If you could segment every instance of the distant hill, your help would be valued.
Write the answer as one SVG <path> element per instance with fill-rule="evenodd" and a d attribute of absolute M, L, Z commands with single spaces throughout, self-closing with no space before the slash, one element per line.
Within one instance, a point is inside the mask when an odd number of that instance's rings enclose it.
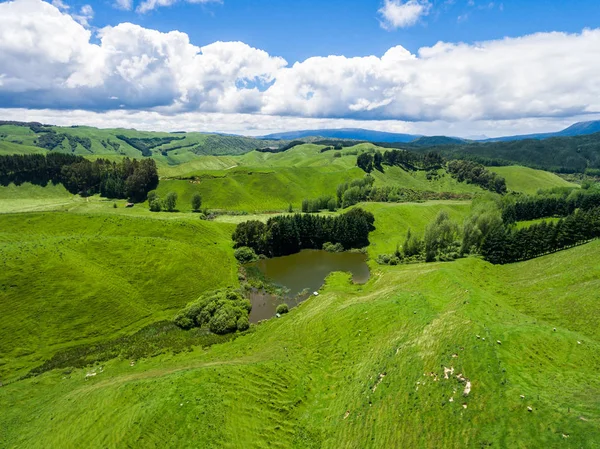
<path fill-rule="evenodd" d="M 31 122 L 0 121 L 0 154 L 25 154 L 49 151 L 76 154 L 87 156 L 104 156 L 152 157 L 172 165 L 187 161 L 199 155 L 234 155 L 247 153 L 255 149 L 271 146 L 277 147 L 286 145 L 288 142 L 284 140 L 265 140 L 249 137 L 212 133 L 190 132 L 149 132 L 130 129 L 101 129 L 84 126 L 61 127 Z"/>
<path fill-rule="evenodd" d="M 451 137 L 441 136 L 433 136 L 429 137 L 423 136 L 425 137 L 420 137 L 410 142 L 411 145 L 424 146 L 449 145 L 462 144 L 469 142 L 465 139 Z"/>
<path fill-rule="evenodd" d="M 523 135 L 508 136 L 486 139 L 481 141 L 490 142 L 515 141 L 529 139 L 536 139 L 540 140 L 555 137 L 568 137 L 586 135 L 592 134 L 600 132 L 600 120 L 596 121 L 579 122 L 572 125 L 567 128 L 557 132 L 549 133 L 543 133 Z"/>
<path fill-rule="evenodd" d="M 281 139 L 290 140 L 301 139 L 315 136 L 328 138 L 349 139 L 360 141 L 383 142 L 410 142 L 422 136 L 416 135 L 385 132 L 354 128 L 347 128 L 343 129 L 322 129 L 294 131 L 271 134 L 261 137 L 264 139 Z"/>
<path fill-rule="evenodd" d="M 531 138 L 522 140 L 483 142 L 465 142 L 461 144 L 441 144 L 428 146 L 418 145 L 412 143 L 399 145 L 390 143 L 381 145 L 390 147 L 411 148 L 418 151 L 437 151 L 448 157 L 477 160 L 485 165 L 506 165 L 517 164 L 556 172 L 571 173 L 575 172 L 593 174 L 600 173 L 600 133 L 586 135 L 553 137 L 542 139 Z"/>

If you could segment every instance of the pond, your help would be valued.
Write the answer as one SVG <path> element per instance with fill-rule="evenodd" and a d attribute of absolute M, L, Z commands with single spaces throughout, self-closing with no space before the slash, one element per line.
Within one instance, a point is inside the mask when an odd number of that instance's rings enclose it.
<path fill-rule="evenodd" d="M 369 269 L 366 263 L 367 258 L 366 254 L 344 252 L 340 253 L 333 253 L 321 250 L 305 250 L 292 255 L 260 260 L 248 266 L 258 268 L 262 275 L 275 285 L 287 288 L 288 292 L 283 299 L 274 295 L 258 291 L 252 292 L 250 298 L 253 307 L 250 316 L 250 321 L 255 322 L 273 317 L 278 304 L 285 302 L 291 308 L 305 300 L 322 286 L 326 277 L 332 272 L 339 271 L 350 272 L 355 283 L 365 283 L 370 277 Z"/>

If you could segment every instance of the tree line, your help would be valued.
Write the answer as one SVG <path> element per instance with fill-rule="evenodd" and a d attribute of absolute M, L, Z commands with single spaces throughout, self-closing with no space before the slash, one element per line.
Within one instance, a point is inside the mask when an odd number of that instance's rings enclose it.
<path fill-rule="evenodd" d="M 374 215 L 358 207 L 341 215 L 330 217 L 302 214 L 272 217 L 265 223 L 254 220 L 240 223 L 232 236 L 235 248 L 248 247 L 254 250 L 258 254 L 262 254 L 271 257 L 293 254 L 303 249 L 321 249 L 325 243 L 340 244 L 346 249 L 366 247 L 369 243 L 368 235 L 374 228 Z"/>
<path fill-rule="evenodd" d="M 98 193 L 103 197 L 112 198 L 128 198 L 135 202 L 143 201 L 149 191 L 155 189 L 158 184 L 158 174 L 155 161 L 150 159 L 140 160 L 125 158 L 119 162 L 102 159 L 91 161 L 80 156 L 61 153 L 51 153 L 47 155 L 14 155 L 0 156 L 0 184 L 5 185 L 12 183 L 19 185 L 25 182 L 44 186 L 51 182 L 55 184 L 62 183 L 69 192 L 86 196 Z"/>
<path fill-rule="evenodd" d="M 482 165 L 474 161 L 458 160 L 453 160 L 448 162 L 446 167 L 448 172 L 449 173 L 460 182 L 466 182 L 471 184 L 475 184 L 487 190 L 500 194 L 505 194 L 507 190 L 505 179 L 495 173 L 488 170 Z"/>
<path fill-rule="evenodd" d="M 570 189 L 560 188 L 552 190 L 548 193 L 534 196 L 522 196 L 518 197 L 512 202 L 506 202 L 503 207 L 502 216 L 505 223 L 511 223 L 519 221 L 526 221 L 549 217 L 564 217 L 573 213 L 578 209 L 589 210 L 600 205 L 600 189 L 595 188 L 579 189 Z"/>
<path fill-rule="evenodd" d="M 523 228 L 500 226 L 493 230 L 483 243 L 481 253 L 485 259 L 495 264 L 505 264 L 529 259 L 574 246 L 591 240 L 600 237 L 600 208 L 597 207 L 589 210 L 579 210 L 555 223 L 544 222 Z"/>
<path fill-rule="evenodd" d="M 368 174 L 374 170 L 383 171 L 383 164 L 390 166 L 398 166 L 408 171 L 423 170 L 436 170 L 442 167 L 444 163 L 443 158 L 438 153 L 432 152 L 427 152 L 422 154 L 405 150 L 390 150 L 383 153 L 378 151 L 361 153 L 357 158 L 357 166 L 362 169 Z"/>

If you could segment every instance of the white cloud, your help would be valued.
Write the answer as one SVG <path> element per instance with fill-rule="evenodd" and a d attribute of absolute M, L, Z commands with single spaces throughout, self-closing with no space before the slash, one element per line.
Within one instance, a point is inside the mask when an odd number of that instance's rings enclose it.
<path fill-rule="evenodd" d="M 144 0 L 136 9 L 136 11 L 143 14 L 148 12 L 159 7 L 171 6 L 180 0 Z M 184 0 L 190 3 L 202 4 L 209 3 L 222 3 L 222 0 Z M 131 0 L 116 0 L 119 1 L 133 1 Z"/>
<path fill-rule="evenodd" d="M 544 33 L 472 44 L 440 42 L 432 47 L 426 47 L 413 54 L 401 46 L 392 47 L 384 55 L 349 58 L 342 56 L 313 57 L 289 66 L 283 59 L 241 42 L 217 42 L 200 47 L 191 44 L 187 34 L 177 31 L 165 33 L 128 23 L 104 28 L 94 34 L 68 15 L 49 3 L 38 0 L 17 0 L 0 4 L 0 108 L 82 109 L 104 111 L 121 108 L 127 111 L 144 109 L 170 117 L 178 113 L 260 114 L 256 120 L 268 116 L 303 117 L 308 119 L 399 120 L 407 122 L 480 123 L 551 117 L 563 118 L 600 112 L 600 29 L 584 31 L 578 34 Z M 94 11 L 85 7 L 79 12 L 90 17 Z"/>
<path fill-rule="evenodd" d="M 125 10 L 127 11 L 132 10 L 133 6 L 133 0 L 116 0 L 113 4 L 114 7 L 118 9 Z"/>
<path fill-rule="evenodd" d="M 89 22 L 94 16 L 94 12 L 92 6 L 88 4 L 82 6 L 78 14 L 72 14 L 72 17 L 83 26 L 87 27 L 89 26 Z"/>
<path fill-rule="evenodd" d="M 408 27 L 415 25 L 420 18 L 429 14 L 432 4 L 427 0 L 385 0 L 383 6 L 379 11 L 383 19 L 381 23 L 382 27 L 389 30 Z"/>

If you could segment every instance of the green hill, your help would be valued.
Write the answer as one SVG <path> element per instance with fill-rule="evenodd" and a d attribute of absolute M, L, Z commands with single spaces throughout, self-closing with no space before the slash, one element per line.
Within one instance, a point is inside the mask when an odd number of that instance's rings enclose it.
<path fill-rule="evenodd" d="M 525 167 L 515 166 L 508 166 L 506 167 L 489 167 L 490 170 L 505 178 L 509 190 L 531 194 L 535 194 L 539 189 L 551 189 L 557 187 L 577 187 L 577 185 L 567 181 L 555 174 L 545 171 Z"/>
<path fill-rule="evenodd" d="M 600 248 L 597 242 L 562 253 L 507 267 L 495 267 L 474 258 L 454 263 L 378 268 L 367 286 L 352 286 L 345 274 L 332 275 L 321 295 L 304 303 L 282 319 L 265 322 L 249 334 L 206 350 L 196 347 L 191 352 L 140 360 L 132 367 L 128 360 L 114 360 L 95 368 L 95 377 L 85 378 L 91 369 L 56 371 L 0 388 L 1 424 L 7 446 L 48 447 L 80 446 L 209 447 L 345 447 L 368 448 L 393 447 L 595 447 L 600 440 L 599 381 L 598 303 L 592 299 L 599 286 L 600 268 L 595 255 Z M 578 295 L 587 315 L 576 320 L 556 309 L 556 300 L 569 290 Z M 586 270 L 568 271 L 559 267 L 586 266 Z M 535 275 L 536 283 L 526 282 L 525 273 Z M 525 304 L 518 299 L 531 296 Z"/>
<path fill-rule="evenodd" d="M 180 308 L 209 291 L 224 287 L 239 287 L 245 276 L 235 261 L 232 236 L 236 223 L 250 219 L 264 220 L 293 206 L 297 212 L 303 200 L 336 194 L 338 185 L 362 179 L 365 190 L 372 187 L 357 164 L 357 154 L 385 150 L 367 142 L 334 150 L 324 145 L 302 144 L 280 153 L 250 151 L 257 140 L 195 133 L 150 133 L 80 127 L 68 128 L 0 125 L 0 151 L 64 151 L 116 160 L 145 153 L 157 161 L 160 179 L 156 194 L 178 193 L 176 212 L 150 212 L 146 202 L 125 208 L 126 201 L 72 195 L 61 185 L 10 184 L 0 187 L 0 447 L 54 448 L 73 447 L 331 448 L 460 447 L 553 447 L 596 448 L 600 442 L 600 305 L 596 299 L 600 283 L 599 241 L 521 263 L 497 267 L 475 256 L 445 263 L 377 265 L 376 256 L 393 253 L 404 241 L 409 228 L 417 236 L 443 211 L 460 224 L 475 210 L 493 206 L 500 196 L 454 178 L 444 170 L 406 170 L 396 165 L 371 172 L 374 187 L 434 193 L 409 198 L 420 202 L 365 202 L 355 205 L 373 214 L 375 220 L 367 252 L 371 278 L 365 285 L 354 285 L 346 273 L 332 273 L 319 293 L 281 317 L 253 324 L 248 331 L 219 337 L 202 328 L 182 330 L 169 321 Z M 574 186 L 553 173 L 518 166 L 490 167 L 506 179 L 509 190 L 534 193 L 539 189 Z M 205 208 L 225 214 L 207 222 L 191 211 L 191 197 L 200 192 Z M 474 198 L 470 200 L 425 201 L 421 198 Z M 41 141 L 56 146 L 50 150 L 37 146 Z M 518 223 L 521 228 L 541 220 Z"/>
<path fill-rule="evenodd" d="M 141 157 L 148 156 L 154 157 L 157 161 L 172 165 L 188 161 L 200 155 L 242 154 L 261 147 L 285 145 L 285 141 L 260 140 L 246 137 L 199 133 L 178 133 L 150 132 L 127 129 L 101 129 L 84 126 L 66 127 L 48 126 L 37 124 L 0 124 L 0 153 L 11 154 L 19 153 L 26 154 L 34 152 L 57 151 L 88 156 L 92 155 Z"/>
<path fill-rule="evenodd" d="M 13 378 L 24 367 L 32 368 L 60 348 L 97 341 L 136 330 L 151 322 L 172 317 L 174 311 L 200 295 L 203 291 L 237 283 L 236 270 L 229 238 L 234 226 L 187 219 L 163 220 L 156 216 L 144 217 L 101 214 L 52 212 L 48 213 L 0 214 L 0 267 L 2 274 L 0 285 L 0 302 L 4 311 L 0 316 L 0 338 L 2 342 L 0 379 Z"/>

